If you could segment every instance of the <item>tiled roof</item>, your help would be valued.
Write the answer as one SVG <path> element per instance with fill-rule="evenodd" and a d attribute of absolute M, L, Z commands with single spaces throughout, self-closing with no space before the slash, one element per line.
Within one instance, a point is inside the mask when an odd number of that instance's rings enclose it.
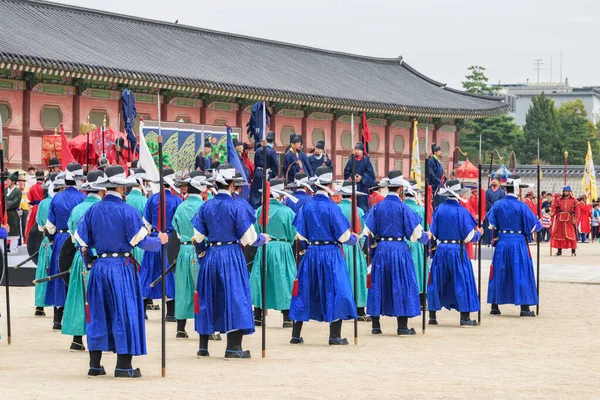
<path fill-rule="evenodd" d="M 453 89 L 422 75 L 398 58 L 382 59 L 335 52 L 197 28 L 35 0 L 0 0 L 0 62 L 101 76 L 131 79 L 156 84 L 178 85 L 177 89 L 280 101 L 287 100 L 299 104 L 417 116 L 471 118 L 503 114 L 508 106 L 496 99 L 473 95 Z"/>

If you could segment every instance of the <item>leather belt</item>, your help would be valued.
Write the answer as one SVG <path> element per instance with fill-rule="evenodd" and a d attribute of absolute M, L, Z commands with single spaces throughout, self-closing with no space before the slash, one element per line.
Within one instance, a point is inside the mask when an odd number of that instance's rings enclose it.
<path fill-rule="evenodd" d="M 339 243 L 334 241 L 312 241 L 307 243 L 309 244 L 307 245 L 339 245 Z"/>
<path fill-rule="evenodd" d="M 101 253 L 94 257 L 94 259 L 105 258 L 111 258 L 130 257 L 131 255 L 131 253 L 127 252 L 116 252 L 112 253 Z"/>
<path fill-rule="evenodd" d="M 194 243 L 191 241 L 187 241 L 185 242 L 181 242 L 180 245 L 191 245 Z"/>
<path fill-rule="evenodd" d="M 285 242 L 292 243 L 289 240 L 285 239 L 279 239 L 271 237 L 270 240 L 273 241 L 281 242 Z"/>
<path fill-rule="evenodd" d="M 392 238 L 394 237 L 382 237 L 384 238 L 379 238 L 375 241 L 378 242 L 393 241 L 400 242 L 404 240 L 404 237 Z"/>
<path fill-rule="evenodd" d="M 449 244 L 463 244 L 463 241 L 461 240 L 440 240 L 440 243 Z"/>
<path fill-rule="evenodd" d="M 507 230 L 501 230 L 500 233 L 509 234 L 523 234 L 523 231 Z"/>
<path fill-rule="evenodd" d="M 238 241 L 232 241 L 228 242 L 210 242 L 208 245 L 208 247 L 218 246 L 222 246 L 238 244 Z"/>
<path fill-rule="evenodd" d="M 59 229 L 61 230 L 57 230 L 56 233 L 67 233 L 70 231 L 67 229 Z"/>

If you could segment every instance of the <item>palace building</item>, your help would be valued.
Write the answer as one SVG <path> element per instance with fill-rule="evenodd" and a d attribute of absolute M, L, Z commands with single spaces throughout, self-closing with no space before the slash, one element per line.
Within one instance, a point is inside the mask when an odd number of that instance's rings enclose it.
<path fill-rule="evenodd" d="M 242 127 L 244 142 L 249 140 L 245 133 L 251 106 L 256 101 L 266 101 L 272 114 L 270 129 L 275 131 L 278 152 L 286 148 L 291 133 L 302 133 L 307 153 L 320 140 L 324 140 L 338 178 L 353 147 L 350 129 L 350 114 L 354 115 L 357 141 L 361 135 L 361 118 L 365 110 L 373 140 L 370 144 L 370 154 L 378 177 L 395 168 L 409 171 L 413 135 L 419 135 L 421 158 L 425 157 L 425 132 L 429 143 L 436 142 L 442 147 L 445 165 L 452 169 L 452 152 L 458 141 L 457 120 L 499 116 L 507 111 L 507 105 L 499 100 L 458 91 L 419 73 L 400 58 L 385 59 L 343 53 L 88 9 L 33 0 L 0 0 L 0 113 L 3 125 L 6 158 L 10 168 L 26 168 L 30 165 L 42 166 L 42 136 L 51 135 L 62 122 L 67 137 L 79 135 L 80 122 L 90 122 L 124 132 L 120 101 L 121 89 L 128 87 L 135 93 L 138 118 L 157 120 L 159 106 L 163 121 Z M 413 118 L 419 121 L 418 130 L 413 129 Z"/>

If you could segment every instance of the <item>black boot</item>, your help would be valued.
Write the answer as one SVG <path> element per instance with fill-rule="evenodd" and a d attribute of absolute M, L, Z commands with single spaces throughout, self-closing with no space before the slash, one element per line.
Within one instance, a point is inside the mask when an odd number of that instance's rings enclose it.
<path fill-rule="evenodd" d="M 290 341 L 291 344 L 300 344 L 304 342 L 302 337 L 301 336 L 301 332 L 303 324 L 303 322 L 301 321 L 295 321 L 293 324 L 292 337 Z"/>
<path fill-rule="evenodd" d="M 380 325 L 380 316 L 371 316 L 372 327 L 372 331 L 371 333 L 375 335 L 380 334 L 382 334 L 382 331 Z"/>
<path fill-rule="evenodd" d="M 428 324 L 431 325 L 438 325 L 437 319 L 436 316 L 436 311 L 429 311 L 429 319 Z"/>
<path fill-rule="evenodd" d="M 46 314 L 43 307 L 36 307 L 35 311 L 34 316 L 38 317 L 42 317 L 46 316 Z"/>
<path fill-rule="evenodd" d="M 404 316 L 398 316 L 397 319 L 398 326 L 397 333 L 399 336 L 406 335 L 416 335 L 416 331 L 412 328 L 408 328 L 407 324 L 408 322 L 408 317 Z"/>
<path fill-rule="evenodd" d="M 176 320 L 174 315 L 175 311 L 175 305 L 174 300 L 170 300 L 166 302 L 166 322 L 175 322 L 178 320 Z"/>
<path fill-rule="evenodd" d="M 238 358 L 242 359 L 251 358 L 250 350 L 243 350 L 242 347 L 243 332 L 240 330 L 236 330 L 231 332 L 227 333 L 227 347 L 225 353 L 225 358 Z"/>
<path fill-rule="evenodd" d="M 292 328 L 293 326 L 293 324 L 289 317 L 289 310 L 282 310 L 283 318 L 283 328 Z"/>
<path fill-rule="evenodd" d="M 84 351 L 86 350 L 84 344 L 83 346 L 82 336 L 73 336 L 73 340 L 72 343 L 70 347 L 70 351 L 74 352 L 79 351 Z"/>
<path fill-rule="evenodd" d="M 470 319 L 470 313 L 468 312 L 460 312 L 460 326 L 478 326 L 477 321 L 473 320 Z"/>
<path fill-rule="evenodd" d="M 572 256 L 576 256 L 576 250 L 575 249 L 571 249 L 571 254 Z"/>
<path fill-rule="evenodd" d="M 117 354 L 117 362 L 114 374 L 115 378 L 139 378 L 142 376 L 141 372 L 139 368 L 133 369 L 132 364 L 132 355 L 128 354 Z"/>
<path fill-rule="evenodd" d="M 534 317 L 536 316 L 535 312 L 530 310 L 530 306 L 528 305 L 521 305 L 520 308 L 521 309 L 520 314 L 521 317 Z"/>
<path fill-rule="evenodd" d="M 184 319 L 182 320 L 177 320 L 177 328 L 176 339 L 187 339 L 188 335 L 185 329 L 187 321 L 188 320 Z"/>
<path fill-rule="evenodd" d="M 262 309 L 255 307 L 254 310 L 254 323 L 256 327 L 258 327 L 262 326 Z"/>
<path fill-rule="evenodd" d="M 346 338 L 341 338 L 342 318 L 337 320 L 330 323 L 330 328 L 329 345 L 347 345 L 349 344 Z"/>
<path fill-rule="evenodd" d="M 501 312 L 499 308 L 498 304 L 492 304 L 490 314 L 493 315 L 501 315 Z"/>
<path fill-rule="evenodd" d="M 53 328 L 51 328 L 55 331 L 60 331 L 62 328 L 62 320 L 64 309 L 63 307 L 54 307 L 53 324 Z"/>
<path fill-rule="evenodd" d="M 205 357 L 210 356 L 208 349 L 208 347 L 209 335 L 199 335 L 199 350 L 197 353 L 197 357 Z"/>
<path fill-rule="evenodd" d="M 145 310 L 154 310 L 153 300 L 151 299 L 144 299 L 144 302 Z"/>
<path fill-rule="evenodd" d="M 365 308 L 366 307 L 357 307 L 357 317 L 358 321 L 366 322 L 370 322 L 371 321 L 371 317 L 366 315 Z"/>
<path fill-rule="evenodd" d="M 88 376 L 92 377 L 106 375 L 106 372 L 104 368 L 101 364 L 102 352 L 100 351 L 89 351 L 90 359 L 89 367 Z"/>
<path fill-rule="evenodd" d="M 559 248 L 556 254 L 556 256 L 562 256 L 562 249 Z"/>

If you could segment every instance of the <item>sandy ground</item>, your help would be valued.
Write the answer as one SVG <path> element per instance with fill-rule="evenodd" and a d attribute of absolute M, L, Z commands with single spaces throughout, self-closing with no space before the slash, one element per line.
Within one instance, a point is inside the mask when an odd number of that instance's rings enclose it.
<path fill-rule="evenodd" d="M 109 375 L 99 378 L 87 378 L 88 353 L 69 353 L 70 338 L 51 331 L 51 311 L 46 318 L 33 318 L 33 288 L 11 288 L 13 326 L 12 345 L 6 344 L 6 318 L 0 319 L 2 338 L 0 342 L 0 399 L 84 399 L 107 398 L 182 399 L 191 397 L 237 399 L 331 399 L 446 398 L 497 399 L 533 398 L 556 399 L 600 399 L 600 323 L 596 315 L 600 305 L 600 285 L 569 283 L 564 273 L 553 283 L 553 265 L 571 266 L 574 272 L 584 267 L 598 272 L 597 256 L 600 245 L 583 245 L 577 257 L 548 258 L 548 246 L 542 248 L 543 278 L 540 316 L 532 319 L 519 319 L 517 307 L 503 306 L 503 316 L 490 316 L 488 305 L 483 305 L 482 326 L 475 328 L 459 328 L 457 312 L 439 312 L 439 327 L 427 327 L 425 335 L 420 334 L 420 318 L 413 319 L 409 324 L 419 330 L 415 337 L 396 337 L 394 320 L 387 318 L 382 320 L 383 336 L 371 336 L 369 323 L 359 323 L 359 346 L 331 347 L 327 345 L 328 325 L 313 322 L 305 325 L 303 334 L 306 344 L 298 346 L 289 345 L 290 330 L 281 329 L 281 314 L 271 311 L 267 333 L 267 359 L 260 358 L 260 331 L 244 339 L 245 347 L 254 354 L 251 360 L 223 360 L 225 341 L 210 343 L 211 358 L 196 359 L 198 343 L 190 321 L 188 328 L 191 338 L 187 340 L 175 340 L 175 324 L 167 324 L 167 378 L 160 377 L 160 312 L 152 311 L 147 325 L 148 355 L 134 359 L 135 366 L 142 368 L 144 378 L 136 380 L 115 380 L 112 375 L 116 356 L 104 354 L 103 363 Z M 352 322 L 345 322 L 343 332 L 352 342 Z M 2 287 L 0 300 L 3 317 L 5 312 L 4 292 Z M 489 269 L 484 266 L 483 271 L 486 277 Z"/>

